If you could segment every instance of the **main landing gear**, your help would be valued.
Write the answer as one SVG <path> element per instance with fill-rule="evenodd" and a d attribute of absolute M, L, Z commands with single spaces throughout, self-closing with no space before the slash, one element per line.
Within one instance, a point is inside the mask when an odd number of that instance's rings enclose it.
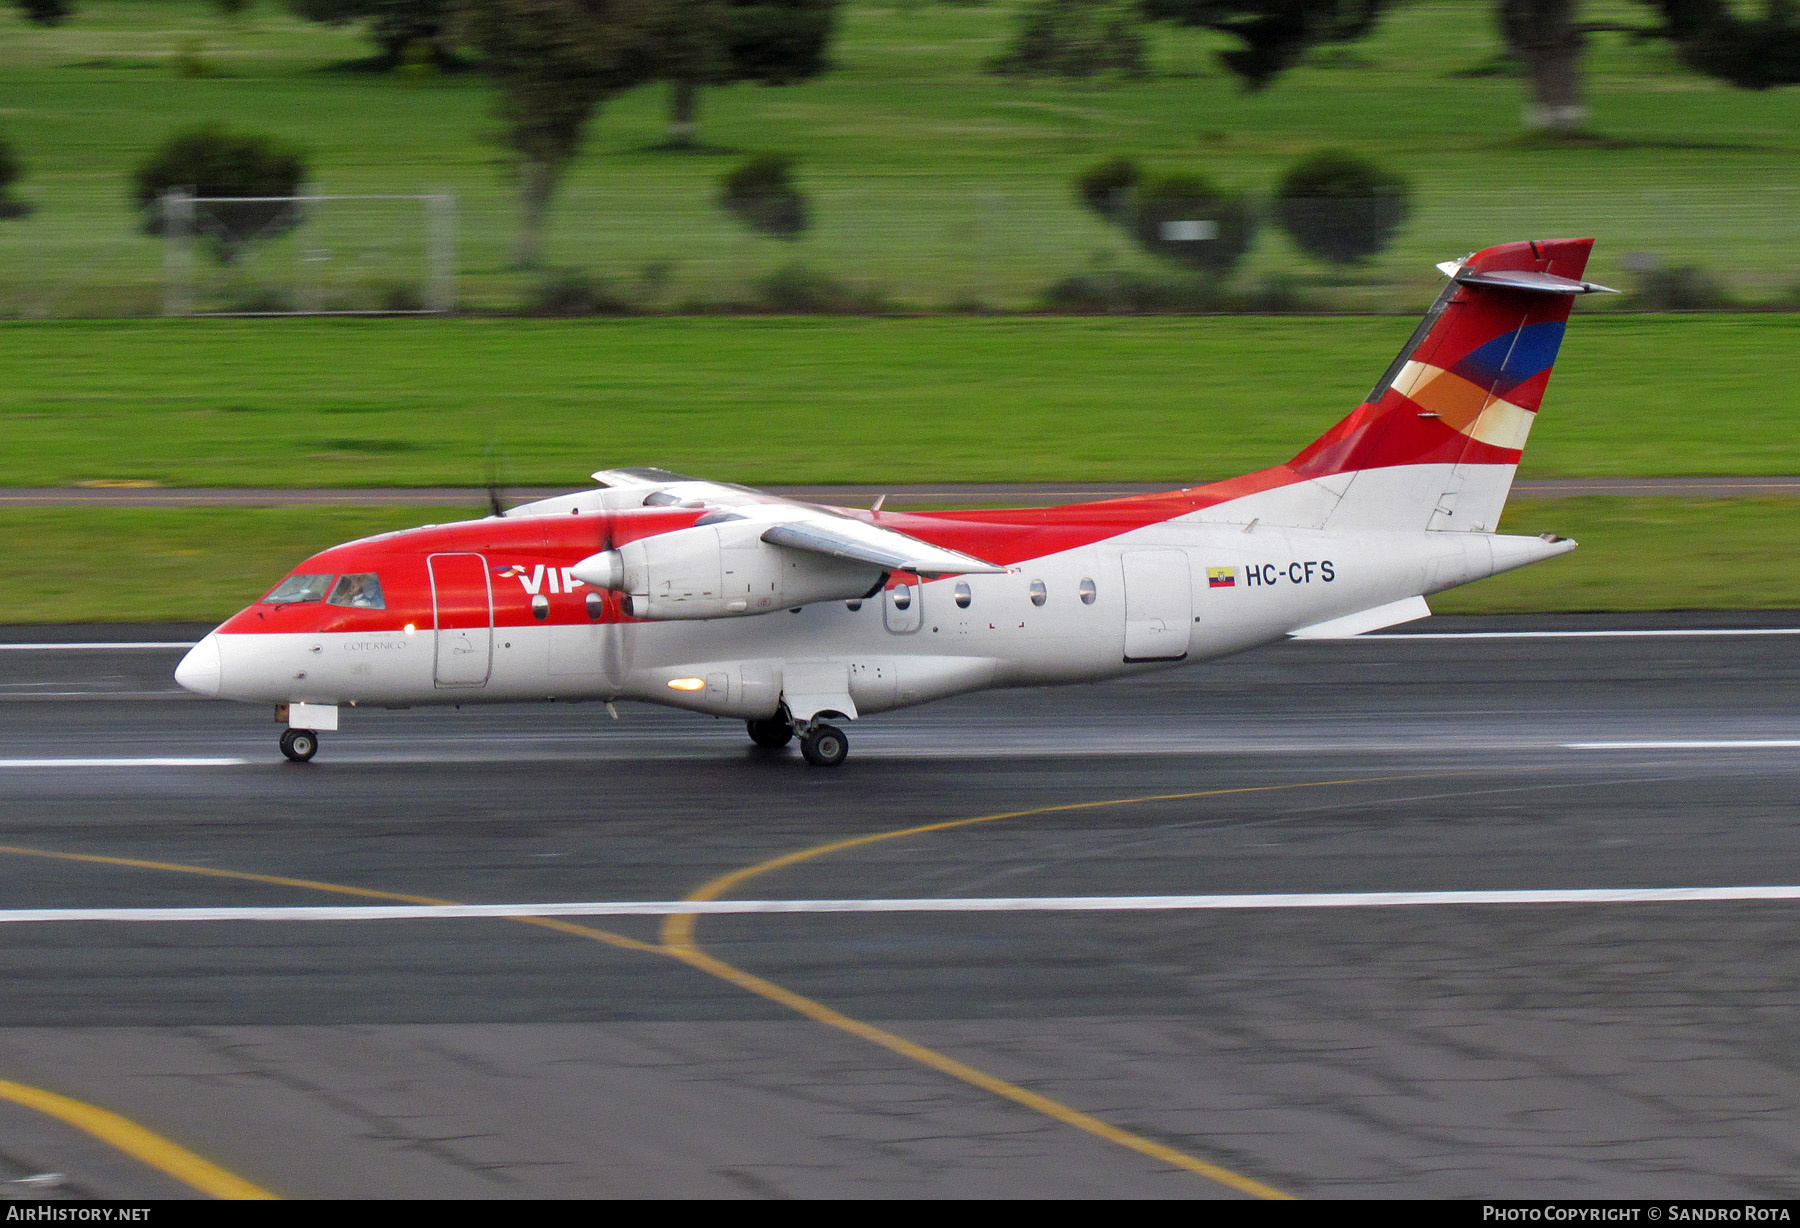
<path fill-rule="evenodd" d="M 832 725 L 814 722 L 797 728 L 785 712 L 770 718 L 746 720 L 746 727 L 751 740 L 759 747 L 777 749 L 785 746 L 799 733 L 801 754 L 809 764 L 822 767 L 834 767 L 843 763 L 848 754 L 848 738 L 842 730 Z"/>
<path fill-rule="evenodd" d="M 770 718 L 746 720 L 746 725 L 749 736 L 755 745 L 769 749 L 778 749 L 788 744 L 795 734 L 791 722 L 782 714 Z"/>
<path fill-rule="evenodd" d="M 312 730 L 289 728 L 282 733 L 279 742 L 283 754 L 291 761 L 302 764 L 312 759 L 318 750 L 318 735 Z"/>
<path fill-rule="evenodd" d="M 848 740 L 843 731 L 829 724 L 812 724 L 801 735 L 801 749 L 803 756 L 809 764 L 821 767 L 835 767 L 844 762 L 848 752 Z"/>

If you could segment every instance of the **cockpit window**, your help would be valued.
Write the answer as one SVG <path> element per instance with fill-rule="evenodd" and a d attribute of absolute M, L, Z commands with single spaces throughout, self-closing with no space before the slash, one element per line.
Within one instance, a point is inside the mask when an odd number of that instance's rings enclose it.
<path fill-rule="evenodd" d="M 279 584 L 262 599 L 267 604 L 283 604 L 322 601 L 333 577 L 329 575 L 306 575 L 296 574 L 289 577 Z"/>
<path fill-rule="evenodd" d="M 358 609 L 385 609 L 385 601 L 378 577 L 374 572 L 342 575 L 332 588 L 327 600 L 328 604 Z"/>

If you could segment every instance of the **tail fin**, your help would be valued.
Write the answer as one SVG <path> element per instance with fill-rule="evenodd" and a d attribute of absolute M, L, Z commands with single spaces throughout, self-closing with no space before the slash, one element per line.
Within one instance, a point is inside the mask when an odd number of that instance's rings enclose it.
<path fill-rule="evenodd" d="M 1592 239 L 1507 243 L 1476 253 L 1460 263 L 1439 266 L 1453 278 L 1364 403 L 1290 462 L 1288 467 L 1307 479 L 1328 479 L 1344 491 L 1325 522 L 1331 528 L 1494 531 L 1551 372 L 1575 295 L 1607 289 L 1582 280 Z"/>

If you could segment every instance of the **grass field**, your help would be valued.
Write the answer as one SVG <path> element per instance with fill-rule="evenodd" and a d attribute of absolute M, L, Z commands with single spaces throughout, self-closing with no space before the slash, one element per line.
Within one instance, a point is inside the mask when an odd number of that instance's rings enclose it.
<path fill-rule="evenodd" d="M 1358 402 L 1412 329 L 1410 318 L 1215 319 L 640 319 L 595 321 L 203 321 L 0 325 L 8 376 L 0 385 L 0 486 L 131 480 L 177 485 L 481 485 L 493 462 L 508 483 L 582 485 L 595 468 L 648 463 L 746 484 L 982 480 L 1205 480 L 1285 461 Z M 1525 463 L 1527 476 L 1800 474 L 1800 316 L 1592 316 L 1575 320 Z"/>
<path fill-rule="evenodd" d="M 658 310 L 741 299 L 756 276 L 798 262 L 921 307 L 1032 307 L 1048 282 L 1095 267 L 1151 267 L 1141 254 L 1070 201 L 1071 173 L 1114 153 L 1261 193 L 1296 156 L 1324 144 L 1363 150 L 1414 177 L 1419 208 L 1391 253 L 1350 276 L 1318 269 L 1266 230 L 1241 277 L 1293 276 L 1302 289 L 1401 316 L 1324 319 L 719 319 L 13 323 L 0 327 L 0 486 L 130 480 L 205 485 L 479 485 L 494 467 L 506 483 L 579 485 L 598 467 L 650 462 L 747 483 L 958 480 L 1206 480 L 1282 461 L 1356 404 L 1436 290 L 1435 261 L 1527 234 L 1598 236 L 1595 277 L 1630 287 L 1626 253 L 1710 267 L 1746 297 L 1775 301 L 1800 286 L 1800 90 L 1741 93 L 1684 72 L 1665 47 L 1601 34 L 1589 59 L 1598 143 L 1546 149 L 1518 140 L 1519 81 L 1454 75 L 1498 51 L 1485 1 L 1422 0 L 1400 7 L 1370 42 L 1320 55 L 1261 95 L 1245 95 L 1213 65 L 1211 36 L 1158 28 L 1154 80 L 1115 86 L 1002 82 L 978 69 L 1008 32 L 1016 6 L 848 0 L 833 73 L 793 88 L 711 90 L 702 103 L 707 154 L 660 153 L 664 95 L 647 87 L 609 105 L 557 201 L 550 263 L 603 276 Z M 354 31 L 303 23 L 272 0 L 227 23 L 206 0 L 83 0 L 75 22 L 43 31 L 0 5 L 0 125 L 29 168 L 20 193 L 36 212 L 0 223 L 0 316 L 153 315 L 160 301 L 163 253 L 125 209 L 130 169 L 175 128 L 219 119 L 305 144 L 322 191 L 454 193 L 458 203 L 458 296 L 467 308 L 517 310 L 536 278 L 512 268 L 513 186 L 493 144 L 490 87 L 475 74 L 417 83 L 333 68 L 368 51 Z M 1525 464 L 1528 476 L 1800 473 L 1800 316 L 1629 317 L 1588 312 L 1576 321 Z M 212 619 L 235 609 L 298 558 L 332 541 L 434 518 L 430 510 L 0 511 L 26 577 L 0 600 L 0 621 Z M 1515 506 L 1509 525 L 1585 538 L 1576 555 L 1438 599 L 1442 610 L 1800 605 L 1800 504 L 1600 500 Z M 203 278 L 203 302 L 224 305 L 263 285 L 366 296 L 415 278 L 424 250 L 411 205 L 330 210 L 235 273 Z M 717 177 L 744 150 L 794 153 L 818 222 L 797 244 L 748 236 L 711 203 Z M 1587 0 L 1589 18 L 1642 14 L 1628 0 Z M 199 55 L 209 74 L 177 76 L 176 55 Z"/>
<path fill-rule="evenodd" d="M 849 2 L 831 74 L 784 90 L 742 86 L 706 92 L 701 120 L 712 154 L 659 153 L 665 96 L 657 86 L 620 97 L 602 115 L 557 204 L 550 261 L 613 277 L 628 291 L 653 264 L 668 266 L 658 305 L 741 297 L 754 276 L 796 260 L 924 307 L 971 301 L 1013 307 L 1031 304 L 1049 281 L 1103 263 L 1144 265 L 1148 260 L 1070 201 L 1070 174 L 1102 157 L 1127 152 L 1162 170 L 1199 170 L 1230 186 L 1264 192 L 1297 155 L 1324 144 L 1362 149 L 1415 177 L 1420 207 L 1388 258 L 1347 279 L 1306 264 L 1280 237 L 1266 231 L 1244 274 L 1248 281 L 1276 271 L 1350 283 L 1332 292 L 1362 306 L 1410 302 L 1432 279 L 1432 263 L 1496 241 L 1554 232 L 1598 235 L 1597 276 L 1625 279 L 1618 260 L 1629 251 L 1713 267 L 1751 298 L 1780 298 L 1800 277 L 1800 90 L 1738 92 L 1680 69 L 1666 46 L 1600 34 L 1589 60 L 1598 145 L 1538 149 L 1518 140 L 1521 86 L 1514 78 L 1455 76 L 1499 50 L 1485 2 L 1425 0 L 1398 8 L 1369 42 L 1323 53 L 1263 93 L 1248 96 L 1215 68 L 1212 36 L 1157 27 L 1152 81 L 1114 85 L 1006 82 L 979 70 L 1010 31 L 1016 5 Z M 202 0 L 83 0 L 77 20 L 50 31 L 24 25 L 11 4 L 0 8 L 0 120 L 30 169 L 23 191 L 39 212 L 0 224 L 0 313 L 36 315 L 154 313 L 162 258 L 155 241 L 136 234 L 125 206 L 129 169 L 176 127 L 215 118 L 291 138 L 313 150 L 313 179 L 328 192 L 455 192 L 460 208 L 459 292 L 471 307 L 517 308 L 531 280 L 509 269 L 513 189 L 493 144 L 490 87 L 472 73 L 410 86 L 392 77 L 323 70 L 367 52 L 355 31 L 303 23 L 269 0 L 233 24 Z M 297 264 L 329 288 L 403 281 L 420 259 L 420 229 L 386 206 L 360 215 L 345 206 L 302 237 L 273 245 L 240 280 L 208 283 L 221 304 L 260 279 L 292 285 Z M 818 223 L 798 244 L 747 236 L 712 204 L 716 180 L 740 150 L 794 153 Z M 212 65 L 213 75 L 181 78 L 171 66 L 184 47 Z M 1590 17 L 1643 16 L 1628 0 L 1590 0 Z"/>
<path fill-rule="evenodd" d="M 335 543 L 375 532 L 479 515 L 474 505 L 442 508 L 290 509 L 0 509 L 0 533 L 8 543 L 12 581 L 0 591 L 0 623 L 218 621 L 248 603 L 308 555 Z M 1800 500 L 1591 499 L 1514 502 L 1502 529 L 1519 533 L 1560 532 L 1583 543 L 1573 554 L 1431 598 L 1432 607 L 1442 613 L 1800 607 L 1800 571 L 1785 562 L 1800 555 Z"/>

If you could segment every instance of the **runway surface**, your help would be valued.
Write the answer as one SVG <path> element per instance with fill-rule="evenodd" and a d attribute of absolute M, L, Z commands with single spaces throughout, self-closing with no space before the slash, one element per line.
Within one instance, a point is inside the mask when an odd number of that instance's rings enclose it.
<path fill-rule="evenodd" d="M 168 488 L 129 482 L 81 487 L 21 487 L 0 489 L 0 506 L 180 507 L 231 506 L 458 506 L 478 509 L 486 505 L 486 490 L 457 487 L 321 488 Z M 865 505 L 882 496 L 891 507 L 1026 506 L 1090 501 L 1169 489 L 1180 482 L 957 483 L 788 485 L 767 487 L 773 493 L 799 499 L 846 505 Z M 1513 494 L 1521 498 L 1560 498 L 1599 495 L 1691 498 L 1800 497 L 1800 477 L 1756 475 L 1752 476 L 1523 479 L 1513 483 Z M 510 487 L 502 492 L 507 507 L 580 489 L 577 482 L 567 487 Z"/>
<path fill-rule="evenodd" d="M 311 766 L 281 762 L 268 712 L 182 697 L 168 680 L 180 648 L 18 647 L 191 639 L 202 627 L 9 629 L 0 634 L 0 909 L 338 907 L 344 919 L 0 921 L 0 1078 L 111 1110 L 284 1197 L 811 1196 L 1197 1197 L 1792 1197 L 1800 1193 L 1800 901 L 1728 898 L 1275 906 L 1266 896 L 1800 885 L 1800 636 L 1795 612 L 1434 621 L 1355 641 L 1295 643 L 1122 684 L 972 697 L 856 723 L 842 770 L 807 769 L 796 754 L 754 752 L 733 723 L 630 707 L 615 725 L 598 705 L 350 713 Z M 18 1195 L 194 1196 L 191 1184 L 0 1096 L 0 1179 L 64 1174 Z M 372 916 L 362 906 L 678 901 L 712 882 L 711 898 L 767 901 L 982 900 L 981 910 L 521 918 Z M 1258 896 L 1266 906 L 1078 910 L 1029 904 L 1048 897 Z M 719 876 L 834 843 L 842 847 L 719 884 Z M 1590 636 L 1595 630 L 1756 633 Z"/>

